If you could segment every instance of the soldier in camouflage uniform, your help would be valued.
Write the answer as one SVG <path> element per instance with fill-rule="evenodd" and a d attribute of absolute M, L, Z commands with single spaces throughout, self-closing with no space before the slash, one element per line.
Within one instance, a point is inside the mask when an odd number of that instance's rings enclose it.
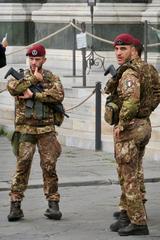
<path fill-rule="evenodd" d="M 137 56 L 137 52 L 136 45 L 138 45 L 137 40 L 131 34 L 119 34 L 114 41 L 115 52 L 118 63 L 120 66 L 117 72 L 116 81 L 107 83 L 106 88 L 106 93 L 112 93 L 112 100 L 118 107 L 118 113 L 117 122 L 114 123 L 114 134 L 115 156 L 117 164 L 117 171 L 122 191 L 122 195 L 120 200 L 121 212 L 118 221 L 114 223 L 110 226 L 111 231 L 115 231 L 119 233 L 120 236 L 135 235 L 148 235 L 149 231 L 147 226 L 146 217 L 143 201 L 144 200 L 141 187 L 143 172 L 141 173 L 142 158 L 144 154 L 145 148 L 151 136 L 151 126 L 149 117 L 152 111 L 156 108 L 160 101 L 160 82 L 158 73 L 153 66 L 143 62 L 139 56 Z"/>
<path fill-rule="evenodd" d="M 57 116 L 51 107 L 54 104 L 61 103 L 64 98 L 64 90 L 59 78 L 50 71 L 43 69 L 43 65 L 46 60 L 45 56 L 46 52 L 44 46 L 40 44 L 36 44 L 29 48 L 26 54 L 29 58 L 30 69 L 27 69 L 24 73 L 24 77 L 19 80 L 13 78 L 8 81 L 7 88 L 11 95 L 15 97 L 16 110 L 15 117 L 15 130 L 12 141 L 13 146 L 17 159 L 16 171 L 12 180 L 10 195 L 11 201 L 11 208 L 8 217 L 8 221 L 15 221 L 19 220 L 24 216 L 21 207 L 21 202 L 24 196 L 24 192 L 27 188 L 30 172 L 33 157 L 36 147 L 37 146 L 40 157 L 40 164 L 43 173 L 44 191 L 49 206 L 44 215 L 49 218 L 58 220 L 61 218 L 62 214 L 59 209 L 60 194 L 58 192 L 58 177 L 56 171 L 56 163 L 61 151 L 61 146 L 56 137 L 55 125 L 57 124 Z"/>
<path fill-rule="evenodd" d="M 147 200 L 145 196 L 146 192 L 146 190 L 144 182 L 144 173 L 143 169 L 142 160 L 144 155 L 144 151 L 141 151 L 141 156 L 139 158 L 139 166 L 137 170 L 137 175 L 139 180 L 140 188 L 141 193 L 144 205 L 146 202 Z M 138 41 L 140 40 L 135 38 L 134 45 L 136 52 L 134 54 L 134 58 L 138 59 L 137 58 L 139 57 L 140 59 L 143 51 L 143 47 L 140 41 Z M 116 219 L 118 219 L 120 215 L 121 211 L 122 211 L 126 208 L 123 209 L 124 205 L 125 193 L 122 191 L 120 199 L 119 207 L 120 211 L 114 212 L 113 215 Z M 106 92 L 109 84 L 109 82 L 107 82 L 106 87 Z M 145 204 L 144 206 L 145 209 Z"/>

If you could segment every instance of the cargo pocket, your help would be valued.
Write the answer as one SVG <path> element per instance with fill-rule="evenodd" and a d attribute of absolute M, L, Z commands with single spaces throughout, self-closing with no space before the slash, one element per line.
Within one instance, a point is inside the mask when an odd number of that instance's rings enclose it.
<path fill-rule="evenodd" d="M 54 152 L 55 152 L 57 159 L 59 157 L 62 151 L 61 145 L 60 144 L 56 137 L 55 138 L 53 144 Z"/>
<path fill-rule="evenodd" d="M 14 132 L 11 139 L 11 143 L 13 152 L 15 156 L 18 156 L 19 146 L 21 134 L 22 133 L 18 132 L 14 131 Z"/>
<path fill-rule="evenodd" d="M 118 164 L 123 164 L 130 163 L 136 159 L 137 159 L 137 152 L 138 154 L 137 148 L 135 144 L 134 140 L 130 140 L 132 141 L 128 141 L 117 143 L 116 144 L 116 151 L 115 149 L 116 156 L 116 160 Z"/>

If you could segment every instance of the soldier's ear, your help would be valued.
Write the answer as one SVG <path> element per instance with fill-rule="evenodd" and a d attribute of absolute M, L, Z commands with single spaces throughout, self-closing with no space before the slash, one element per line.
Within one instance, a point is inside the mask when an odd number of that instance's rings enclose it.
<path fill-rule="evenodd" d="M 47 58 L 44 57 L 43 59 L 43 63 L 45 63 L 47 59 Z"/>
<path fill-rule="evenodd" d="M 137 55 L 137 51 L 135 47 L 136 46 L 131 46 L 131 56 L 134 57 Z"/>

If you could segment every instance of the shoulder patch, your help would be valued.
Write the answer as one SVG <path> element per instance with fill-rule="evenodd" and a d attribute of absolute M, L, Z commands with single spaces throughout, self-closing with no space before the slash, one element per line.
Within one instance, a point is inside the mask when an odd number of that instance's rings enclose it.
<path fill-rule="evenodd" d="M 129 88 L 132 87 L 132 81 L 131 80 L 126 80 L 125 83 L 126 90 L 127 89 Z"/>

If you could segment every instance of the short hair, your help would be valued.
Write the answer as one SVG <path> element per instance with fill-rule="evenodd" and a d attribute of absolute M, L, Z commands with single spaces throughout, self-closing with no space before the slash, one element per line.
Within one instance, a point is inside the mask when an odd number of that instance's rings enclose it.
<path fill-rule="evenodd" d="M 142 53 L 144 50 L 144 48 L 142 44 L 138 44 L 140 45 L 134 45 L 135 48 L 137 52 L 139 57 L 141 57 Z"/>

